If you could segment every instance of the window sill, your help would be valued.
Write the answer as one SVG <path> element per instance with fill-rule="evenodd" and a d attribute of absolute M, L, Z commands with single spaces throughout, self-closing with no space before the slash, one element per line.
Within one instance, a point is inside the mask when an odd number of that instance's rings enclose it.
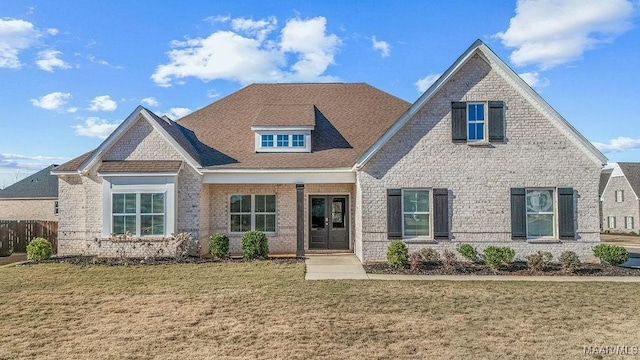
<path fill-rule="evenodd" d="M 438 244 L 438 241 L 434 239 L 416 238 L 403 238 L 402 241 L 408 244 Z"/>
<path fill-rule="evenodd" d="M 529 239 L 525 242 L 532 244 L 554 244 L 561 243 L 563 242 L 559 239 Z"/>
<path fill-rule="evenodd" d="M 473 147 L 489 147 L 493 148 L 494 146 L 490 142 L 486 141 L 477 141 L 475 142 L 467 142 L 467 145 Z"/>

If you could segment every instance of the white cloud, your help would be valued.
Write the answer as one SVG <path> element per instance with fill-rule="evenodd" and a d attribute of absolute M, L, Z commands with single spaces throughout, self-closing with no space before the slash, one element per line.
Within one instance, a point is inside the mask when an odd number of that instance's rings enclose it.
<path fill-rule="evenodd" d="M 111 99 L 109 95 L 101 95 L 103 96 L 98 96 L 91 100 L 91 106 L 87 109 L 91 111 L 114 111 L 117 107 L 117 103 Z"/>
<path fill-rule="evenodd" d="M 113 65 L 108 62 L 105 60 L 96 58 L 94 55 L 87 55 L 86 57 L 90 62 L 109 67 L 120 70 L 121 69 L 125 68 L 124 67 L 119 65 Z"/>
<path fill-rule="evenodd" d="M 336 35 L 326 33 L 326 19 L 322 17 L 302 20 L 297 18 L 289 20 L 282 29 L 280 39 L 272 34 L 278 22 L 273 16 L 269 18 L 258 20 L 239 18 L 230 21 L 232 31 L 217 31 L 204 38 L 189 39 L 185 41 L 171 41 L 172 50 L 168 52 L 169 62 L 158 66 L 150 78 L 159 86 L 168 87 L 181 82 L 183 78 L 192 77 L 205 81 L 221 79 L 245 84 L 255 82 L 312 81 L 335 81 L 334 77 L 323 75 L 329 65 L 334 64 L 334 56 L 342 43 Z M 296 60 L 291 66 L 287 62 L 287 56 L 294 56 Z"/>
<path fill-rule="evenodd" d="M 418 91 L 422 93 L 426 91 L 435 81 L 437 81 L 441 74 L 430 74 L 414 83 Z"/>
<path fill-rule="evenodd" d="M 75 134 L 79 136 L 83 136 L 104 139 L 106 138 L 118 127 L 119 123 L 111 123 L 104 119 L 101 119 L 97 117 L 90 117 L 85 120 L 83 124 L 72 126 L 75 130 Z"/>
<path fill-rule="evenodd" d="M 148 97 L 141 99 L 141 103 L 151 107 L 157 107 L 159 104 L 157 100 L 153 97 Z"/>
<path fill-rule="evenodd" d="M 15 19 L 0 19 L 0 68 L 18 68 L 22 65 L 18 56 L 20 52 L 32 46 L 37 43 L 38 39 L 41 35 L 39 31 L 35 29 L 32 23 L 23 20 Z"/>
<path fill-rule="evenodd" d="M 539 72 L 527 72 L 519 74 L 518 74 L 524 81 L 528 83 L 530 87 L 536 88 L 540 88 L 545 87 L 549 85 L 549 80 L 546 78 L 540 78 L 540 76 Z"/>
<path fill-rule="evenodd" d="M 45 70 L 43 71 L 53 72 L 55 67 L 67 69 L 71 67 L 61 59 L 59 58 L 63 53 L 59 51 L 53 50 L 45 50 L 38 52 L 38 59 L 36 63 L 40 69 Z"/>
<path fill-rule="evenodd" d="M 192 112 L 192 110 L 188 108 L 180 107 L 173 107 L 175 108 L 171 108 L 163 115 L 166 115 L 173 120 L 178 119 L 182 117 L 187 115 Z"/>
<path fill-rule="evenodd" d="M 207 92 L 207 97 L 210 98 L 216 98 L 220 96 L 220 93 L 219 93 L 213 89 L 209 89 Z"/>
<path fill-rule="evenodd" d="M 77 107 L 71 107 L 67 109 L 67 112 L 70 113 L 76 113 L 78 109 Z"/>
<path fill-rule="evenodd" d="M 228 21 L 231 19 L 230 15 L 218 15 L 214 16 L 211 16 L 207 17 L 204 19 L 202 20 L 212 24 L 220 22 L 221 23 L 223 23 Z"/>
<path fill-rule="evenodd" d="M 611 140 L 608 144 L 597 142 L 593 142 L 594 146 L 604 153 L 615 152 L 619 152 L 623 151 L 630 150 L 640 149 L 640 139 L 635 139 L 627 137 L 619 137 Z"/>
<path fill-rule="evenodd" d="M 34 106 L 49 110 L 55 110 L 59 108 L 63 105 L 67 103 L 68 100 L 72 97 L 70 93 L 57 92 L 53 92 L 43 96 L 38 99 L 30 99 L 31 102 Z"/>
<path fill-rule="evenodd" d="M 516 15 L 511 18 L 509 28 L 504 32 L 493 35 L 501 40 L 504 46 L 515 49 L 510 56 L 511 61 L 517 66 L 533 64 L 543 70 L 578 59 L 585 51 L 592 48 L 598 44 L 612 41 L 615 37 L 629 30 L 631 26 L 630 19 L 635 12 L 633 2 L 625 0 L 566 0 L 562 1 L 552 0 L 518 0 L 516 7 Z"/>
<path fill-rule="evenodd" d="M 382 57 L 388 57 L 390 54 L 390 46 L 386 41 L 382 41 L 382 40 L 378 41 L 374 35 L 371 40 L 372 40 L 373 49 L 379 51 L 380 51 Z"/>
<path fill-rule="evenodd" d="M 55 28 L 50 28 L 45 31 L 50 35 L 54 36 L 58 34 L 59 32 L 59 30 Z"/>

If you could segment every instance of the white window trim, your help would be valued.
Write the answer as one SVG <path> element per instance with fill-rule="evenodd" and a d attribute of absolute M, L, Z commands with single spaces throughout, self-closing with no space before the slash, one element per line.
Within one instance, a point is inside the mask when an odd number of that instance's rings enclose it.
<path fill-rule="evenodd" d="M 540 187 L 540 188 L 532 187 L 534 188 L 525 188 L 525 224 L 526 236 L 527 240 L 552 239 L 558 239 L 558 224 L 559 220 L 558 211 L 558 193 L 557 188 Z M 553 192 L 552 197 L 554 202 L 553 211 L 552 215 L 553 215 L 553 236 L 547 236 L 529 237 L 528 225 L 529 227 L 527 215 L 531 214 L 527 211 L 526 204 L 526 197 L 527 191 L 541 191 L 544 190 L 550 190 Z M 544 212 L 542 213 L 530 213 L 532 214 L 536 214 L 547 215 L 551 212 Z"/>
<path fill-rule="evenodd" d="M 431 188 L 401 188 L 401 212 L 402 234 L 402 238 L 409 240 L 433 240 L 433 192 Z M 429 191 L 429 207 L 428 211 L 429 223 L 428 236 L 405 236 L 405 229 L 404 214 L 405 216 L 404 207 L 404 194 L 405 190 L 410 191 Z M 418 214 L 425 214 L 425 212 L 412 212 Z"/>
<path fill-rule="evenodd" d="M 616 217 L 614 216 L 608 216 L 607 219 L 607 224 L 609 229 L 615 229 L 616 227 Z"/>
<path fill-rule="evenodd" d="M 634 221 L 633 216 L 625 216 L 625 228 L 628 229 L 633 229 L 634 227 Z"/>
<path fill-rule="evenodd" d="M 54 203 L 54 214 L 55 216 L 59 216 L 59 200 L 55 200 Z"/>
<path fill-rule="evenodd" d="M 258 193 L 254 194 L 238 193 L 228 194 L 227 204 L 229 208 L 227 219 L 228 223 L 227 226 L 227 230 L 228 234 L 233 235 L 241 235 L 246 232 L 231 231 L 231 215 L 245 215 L 250 214 L 251 228 L 252 229 L 248 231 L 255 231 L 255 214 L 271 214 L 275 215 L 275 231 L 271 232 L 264 232 L 265 234 L 272 235 L 276 235 L 278 232 L 278 198 L 277 194 L 273 193 Z M 249 213 L 245 212 L 232 212 L 230 207 L 231 201 L 231 196 L 248 196 L 249 194 L 251 197 L 251 208 Z M 275 212 L 255 212 L 255 196 L 275 196 Z"/>
<path fill-rule="evenodd" d="M 136 234 L 132 234 L 137 237 L 154 238 L 170 236 L 175 233 L 176 215 L 176 184 L 177 180 L 175 176 L 159 177 L 103 177 L 103 207 L 102 238 L 108 238 L 111 236 L 113 227 L 112 220 L 112 211 L 113 207 L 112 202 L 112 194 L 121 193 L 164 193 L 164 199 L 165 203 L 164 212 L 165 219 L 164 228 L 164 234 L 158 235 L 140 235 L 139 212 L 139 195 L 137 195 L 136 228 Z"/>
<path fill-rule="evenodd" d="M 113 195 L 124 194 L 136 194 L 136 213 L 111 213 L 111 224 L 110 233 L 114 234 L 113 216 L 135 216 L 136 222 L 136 231 L 133 235 L 137 237 L 157 237 L 166 235 L 166 200 L 167 196 L 166 192 L 129 191 L 125 191 L 121 192 L 111 192 L 111 209 L 113 209 Z M 141 194 L 164 194 L 164 205 L 165 213 L 141 213 Z M 142 223 L 141 218 L 143 215 L 146 216 L 161 215 L 165 217 L 165 220 L 163 226 L 163 234 L 151 234 L 147 235 L 142 233 Z"/>
<path fill-rule="evenodd" d="M 278 129 L 266 130 L 260 129 L 262 130 L 255 130 L 255 151 L 258 152 L 311 152 L 311 130 L 286 130 Z M 273 135 L 273 146 L 262 146 L 262 135 Z M 293 135 L 304 135 L 304 146 L 293 146 Z M 278 146 L 278 142 L 277 139 L 278 135 L 288 135 L 288 146 Z"/>
<path fill-rule="evenodd" d="M 615 193 L 615 202 L 618 203 L 624 202 L 624 195 L 623 190 L 616 190 Z"/>
<path fill-rule="evenodd" d="M 477 102 L 466 102 L 466 128 L 465 130 L 467 134 L 467 142 L 470 144 L 484 144 L 489 142 L 488 139 L 488 102 L 475 101 Z M 483 105 L 484 112 L 483 129 L 483 134 L 484 136 L 482 140 L 473 140 L 469 139 L 469 122 L 470 124 L 469 115 L 470 114 L 469 109 L 470 105 L 479 105 Z M 473 121 L 473 123 L 479 123 L 479 121 Z"/>

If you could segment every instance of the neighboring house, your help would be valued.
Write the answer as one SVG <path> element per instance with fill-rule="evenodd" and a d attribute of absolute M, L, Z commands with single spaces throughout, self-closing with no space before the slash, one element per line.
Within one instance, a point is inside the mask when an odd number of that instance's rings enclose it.
<path fill-rule="evenodd" d="M 611 174 L 613 170 L 612 168 L 607 168 L 609 169 L 603 169 L 601 172 L 599 187 L 599 200 L 600 198 L 599 207 L 600 221 L 600 225 L 601 233 L 604 229 L 605 224 L 603 220 L 602 201 L 602 195 L 611 175 Z"/>
<path fill-rule="evenodd" d="M 601 219 L 604 231 L 616 233 L 640 233 L 640 203 L 638 195 L 640 192 L 640 163 L 620 162 L 615 165 L 601 195 L 602 212 Z"/>
<path fill-rule="evenodd" d="M 268 235 L 270 252 L 303 254 L 310 251 L 344 250 L 354 252 L 363 262 L 383 260 L 390 241 L 403 238 L 413 252 L 426 246 L 454 251 L 461 242 L 483 248 L 489 245 L 511 246 L 519 258 L 543 249 L 558 254 L 566 250 L 576 251 L 583 259 L 593 259 L 591 248 L 599 242 L 598 215 L 598 178 L 606 158 L 571 126 L 479 39 L 412 105 L 365 84 L 253 84 L 174 122 L 139 107 L 96 149 L 52 170 L 60 179 L 59 254 L 142 255 L 160 245 L 169 234 L 189 231 L 204 253 L 209 235 L 220 232 L 230 234 L 232 252 L 240 252 L 240 238 L 246 230 L 262 230 Z M 113 239 L 110 234 L 128 231 L 145 241 L 144 247 L 133 239 Z"/>
<path fill-rule="evenodd" d="M 35 220 L 54 221 L 58 220 L 58 177 L 51 174 L 51 170 L 57 165 L 52 165 L 11 185 L 0 191 L 0 220 Z"/>

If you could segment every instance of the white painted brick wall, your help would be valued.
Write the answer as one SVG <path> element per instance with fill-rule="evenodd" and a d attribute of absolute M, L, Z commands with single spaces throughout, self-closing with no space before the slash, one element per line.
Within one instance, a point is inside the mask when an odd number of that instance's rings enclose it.
<path fill-rule="evenodd" d="M 436 248 L 455 248 L 458 243 L 470 243 L 481 248 L 490 244 L 514 247 L 519 258 L 539 250 L 552 250 L 555 256 L 562 250 L 574 250 L 585 260 L 594 259 L 590 248 L 599 242 L 598 188 L 600 169 L 566 134 L 535 109 L 502 75 L 476 56 L 467 63 L 369 162 L 357 175 L 358 198 L 355 253 L 363 262 L 384 260 L 387 247 L 386 188 L 448 188 L 453 195 L 449 200 L 451 241 L 440 241 Z M 579 237 L 577 241 L 566 241 L 561 244 L 533 244 L 511 240 L 510 191 L 514 187 L 573 187 L 577 192 L 577 229 Z M 451 142 L 451 101 L 482 101 L 500 100 L 505 101 L 506 131 L 507 142 L 481 147 Z M 409 246 L 413 251 L 428 245 L 416 244 Z"/>

